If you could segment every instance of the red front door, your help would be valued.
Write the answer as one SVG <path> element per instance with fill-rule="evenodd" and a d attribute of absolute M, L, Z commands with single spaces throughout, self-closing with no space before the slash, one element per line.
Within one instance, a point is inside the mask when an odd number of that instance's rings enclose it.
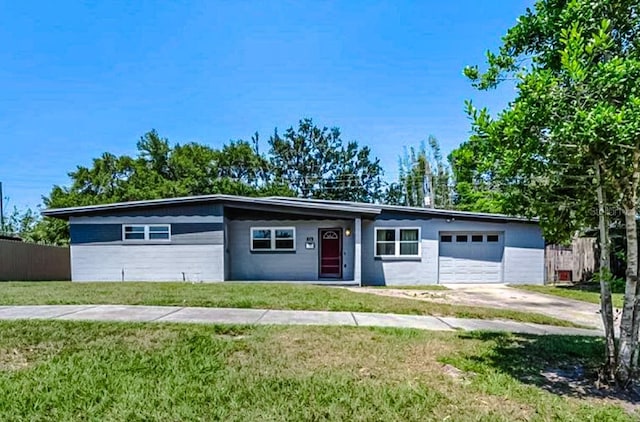
<path fill-rule="evenodd" d="M 341 278 L 342 276 L 342 229 L 320 229 L 319 233 L 320 241 L 320 277 Z"/>

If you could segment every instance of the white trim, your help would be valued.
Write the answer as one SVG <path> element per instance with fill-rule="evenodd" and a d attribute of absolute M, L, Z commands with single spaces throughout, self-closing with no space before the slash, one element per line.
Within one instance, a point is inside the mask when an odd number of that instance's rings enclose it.
<path fill-rule="evenodd" d="M 379 258 L 395 258 L 404 259 L 421 258 L 422 254 L 422 246 L 421 227 L 375 227 L 374 236 L 374 257 Z M 400 247 L 401 243 L 417 243 L 418 245 L 418 253 L 415 255 L 400 255 Z M 394 255 L 379 255 L 377 252 L 377 243 L 394 243 Z M 394 241 L 377 241 L 377 233 L 381 230 L 395 230 L 395 237 Z M 416 241 L 400 241 L 400 230 L 417 230 L 418 234 Z"/>
<path fill-rule="evenodd" d="M 137 243 L 164 242 L 166 243 L 171 241 L 171 237 L 172 233 L 171 228 L 171 224 L 122 224 L 122 241 L 128 243 Z M 150 239 L 150 227 L 167 227 L 168 239 Z M 143 227 L 143 239 L 126 239 L 126 235 L 125 231 L 127 227 Z"/>
<path fill-rule="evenodd" d="M 359 286 L 362 287 L 362 222 L 361 218 L 356 218 L 354 221 L 354 230 L 353 234 L 354 242 L 354 281 L 358 283 Z"/>
<path fill-rule="evenodd" d="M 296 250 L 296 231 L 295 227 L 285 227 L 272 226 L 268 227 L 250 227 L 250 250 L 258 252 L 263 251 L 281 252 L 285 251 L 287 252 Z M 275 235 L 277 230 L 291 230 L 293 233 L 292 241 L 293 239 L 293 248 L 276 248 L 276 240 L 277 240 Z M 270 248 L 254 248 L 253 243 L 254 240 L 253 233 L 258 230 L 270 230 Z M 289 240 L 289 238 L 280 238 L 279 240 Z"/>

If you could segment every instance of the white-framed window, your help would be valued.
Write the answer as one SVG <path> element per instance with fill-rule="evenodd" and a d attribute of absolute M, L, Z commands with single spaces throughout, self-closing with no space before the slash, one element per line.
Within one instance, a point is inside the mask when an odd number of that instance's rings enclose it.
<path fill-rule="evenodd" d="M 385 228 L 379 227 L 375 229 L 375 249 L 374 253 L 376 257 L 421 257 L 421 252 L 420 244 L 421 244 L 420 228 L 410 227 Z"/>
<path fill-rule="evenodd" d="M 295 227 L 251 227 L 251 251 L 295 251 Z"/>
<path fill-rule="evenodd" d="M 126 242 L 145 241 L 171 241 L 171 226 L 167 224 L 141 225 L 143 224 L 126 224 L 122 226 L 122 240 Z"/>

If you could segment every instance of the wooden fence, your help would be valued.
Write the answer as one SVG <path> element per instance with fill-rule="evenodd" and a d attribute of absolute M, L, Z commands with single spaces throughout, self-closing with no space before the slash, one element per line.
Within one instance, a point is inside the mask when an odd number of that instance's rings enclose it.
<path fill-rule="evenodd" d="M 71 280 L 70 259 L 69 247 L 61 247 L 40 245 L 11 240 L 4 240 L 0 239 L 0 281 L 15 280 L 31 280 L 35 281 L 44 280 Z"/>
<path fill-rule="evenodd" d="M 545 252 L 545 262 L 547 283 L 564 282 L 564 281 L 581 282 L 589 281 L 597 267 L 597 246 L 595 238 L 583 237 L 574 238 L 570 246 L 551 245 L 547 245 Z"/>

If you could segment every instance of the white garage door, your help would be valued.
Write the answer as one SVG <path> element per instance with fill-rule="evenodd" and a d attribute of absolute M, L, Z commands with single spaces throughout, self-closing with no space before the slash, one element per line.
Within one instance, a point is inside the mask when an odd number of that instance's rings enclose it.
<path fill-rule="evenodd" d="M 441 232 L 439 246 L 439 283 L 502 283 L 502 263 L 504 247 L 504 233 L 470 232 Z"/>

